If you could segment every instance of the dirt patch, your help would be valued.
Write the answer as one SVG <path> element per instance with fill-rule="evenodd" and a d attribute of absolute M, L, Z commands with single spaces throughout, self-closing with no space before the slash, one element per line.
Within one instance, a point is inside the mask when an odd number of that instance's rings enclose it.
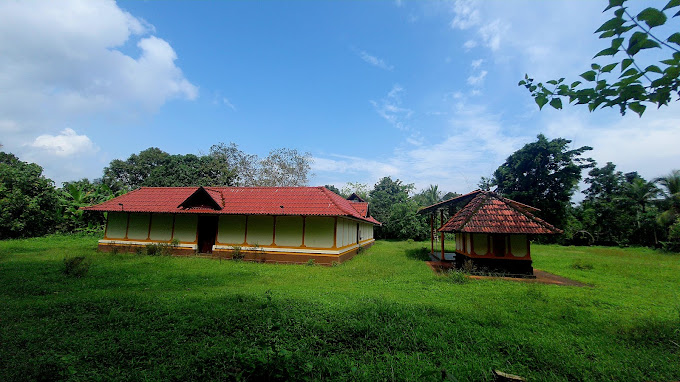
<path fill-rule="evenodd" d="M 491 280 L 496 279 L 529 283 L 535 283 L 570 286 L 585 287 L 593 287 L 593 285 L 580 282 L 560 276 L 538 269 L 534 269 L 534 278 L 516 277 L 500 277 L 476 275 L 468 275 L 467 277 L 471 279 L 478 279 L 482 280 L 489 279 Z M 452 263 L 437 261 L 427 261 L 428 266 L 436 273 L 441 273 L 450 269 L 454 269 L 455 268 Z"/>

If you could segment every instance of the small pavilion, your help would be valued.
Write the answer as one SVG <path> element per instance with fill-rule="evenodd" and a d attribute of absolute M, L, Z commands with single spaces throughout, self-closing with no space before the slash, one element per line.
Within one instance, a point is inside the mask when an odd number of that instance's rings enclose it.
<path fill-rule="evenodd" d="M 551 234 L 561 234 L 561 230 L 533 215 L 538 209 L 503 197 L 494 192 L 478 190 L 420 209 L 418 214 L 429 214 L 431 237 L 431 256 L 445 262 L 452 262 L 458 267 L 466 261 L 472 261 L 475 265 L 483 268 L 516 274 L 533 274 L 530 246 L 530 235 Z M 445 252 L 445 233 L 454 233 L 455 247 L 454 252 Z M 439 214 L 439 226 L 436 230 L 440 236 L 440 248 L 435 252 L 435 225 Z M 449 220 L 444 221 L 446 214 Z"/>

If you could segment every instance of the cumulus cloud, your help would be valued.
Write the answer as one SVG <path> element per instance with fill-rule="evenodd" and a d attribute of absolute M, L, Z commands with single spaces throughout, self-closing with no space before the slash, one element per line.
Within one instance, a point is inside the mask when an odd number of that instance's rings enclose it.
<path fill-rule="evenodd" d="M 471 49 L 477 46 L 477 42 L 473 40 L 467 40 L 463 45 L 463 47 L 467 50 Z"/>
<path fill-rule="evenodd" d="M 199 89 L 187 79 L 176 63 L 178 55 L 167 41 L 157 36 L 153 25 L 123 10 L 112 0 L 65 0 L 56 2 L 27 0 L 0 2 L 0 100 L 0 128 L 4 149 L 19 155 L 24 160 L 34 161 L 44 167 L 47 174 L 55 179 L 64 180 L 85 176 L 84 170 L 90 177 L 101 172 L 101 155 L 89 136 L 76 134 L 80 126 L 102 125 L 90 123 L 94 119 L 112 122 L 124 122 L 153 114 L 170 99 L 196 99 Z M 67 159 L 78 155 L 90 158 L 77 165 Z M 64 125 L 73 127 L 54 135 Z"/>
<path fill-rule="evenodd" d="M 195 99 L 199 93 L 197 87 L 189 82 L 175 63 L 178 55 L 165 40 L 148 34 L 154 32 L 153 26 L 120 9 L 114 1 L 89 1 L 68 0 L 57 2 L 28 1 L 0 3 L 0 71 L 0 89 L 0 115 L 21 125 L 23 129 L 40 128 L 46 120 L 60 123 L 100 112 L 125 113 L 154 112 L 170 98 Z M 125 52 L 124 46 L 137 46 L 137 53 Z"/>
<path fill-rule="evenodd" d="M 63 157 L 81 154 L 89 154 L 98 151 L 91 140 L 85 135 L 78 135 L 72 128 L 67 128 L 62 130 L 59 135 L 52 135 L 46 134 L 38 136 L 30 145 L 35 148 L 41 149 L 57 156 Z"/>

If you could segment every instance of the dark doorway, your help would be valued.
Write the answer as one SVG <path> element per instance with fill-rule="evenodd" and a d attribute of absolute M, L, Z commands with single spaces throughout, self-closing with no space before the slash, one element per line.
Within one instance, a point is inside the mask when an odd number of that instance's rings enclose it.
<path fill-rule="evenodd" d="M 357 223 L 357 232 L 356 239 L 357 244 L 361 243 L 360 242 L 360 224 Z"/>
<path fill-rule="evenodd" d="M 212 248 L 215 243 L 216 239 L 217 232 L 218 216 L 203 216 L 199 215 L 198 220 L 198 249 L 200 253 L 212 253 Z"/>
<path fill-rule="evenodd" d="M 505 236 L 501 235 L 494 235 L 493 237 L 492 235 L 493 245 L 493 252 L 494 256 L 499 257 L 503 257 L 505 254 Z"/>

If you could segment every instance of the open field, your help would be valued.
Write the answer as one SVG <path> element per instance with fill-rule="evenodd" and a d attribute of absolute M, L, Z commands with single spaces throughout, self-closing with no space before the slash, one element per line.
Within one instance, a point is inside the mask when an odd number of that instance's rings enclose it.
<path fill-rule="evenodd" d="M 177 380 L 200 379 L 251 380 L 443 380 L 490 380 L 492 368 L 540 381 L 613 380 L 680 380 L 680 255 L 635 248 L 531 246 L 535 267 L 595 286 L 587 288 L 482 280 L 461 281 L 460 277 L 436 276 L 422 260 L 422 250 L 430 243 L 381 242 L 348 262 L 336 267 L 262 264 L 194 258 L 95 253 L 97 237 L 57 236 L 44 238 L 0 242 L 0 380 L 70 379 L 75 380 Z M 80 279 L 62 274 L 64 257 L 86 255 L 91 261 L 90 271 Z"/>

